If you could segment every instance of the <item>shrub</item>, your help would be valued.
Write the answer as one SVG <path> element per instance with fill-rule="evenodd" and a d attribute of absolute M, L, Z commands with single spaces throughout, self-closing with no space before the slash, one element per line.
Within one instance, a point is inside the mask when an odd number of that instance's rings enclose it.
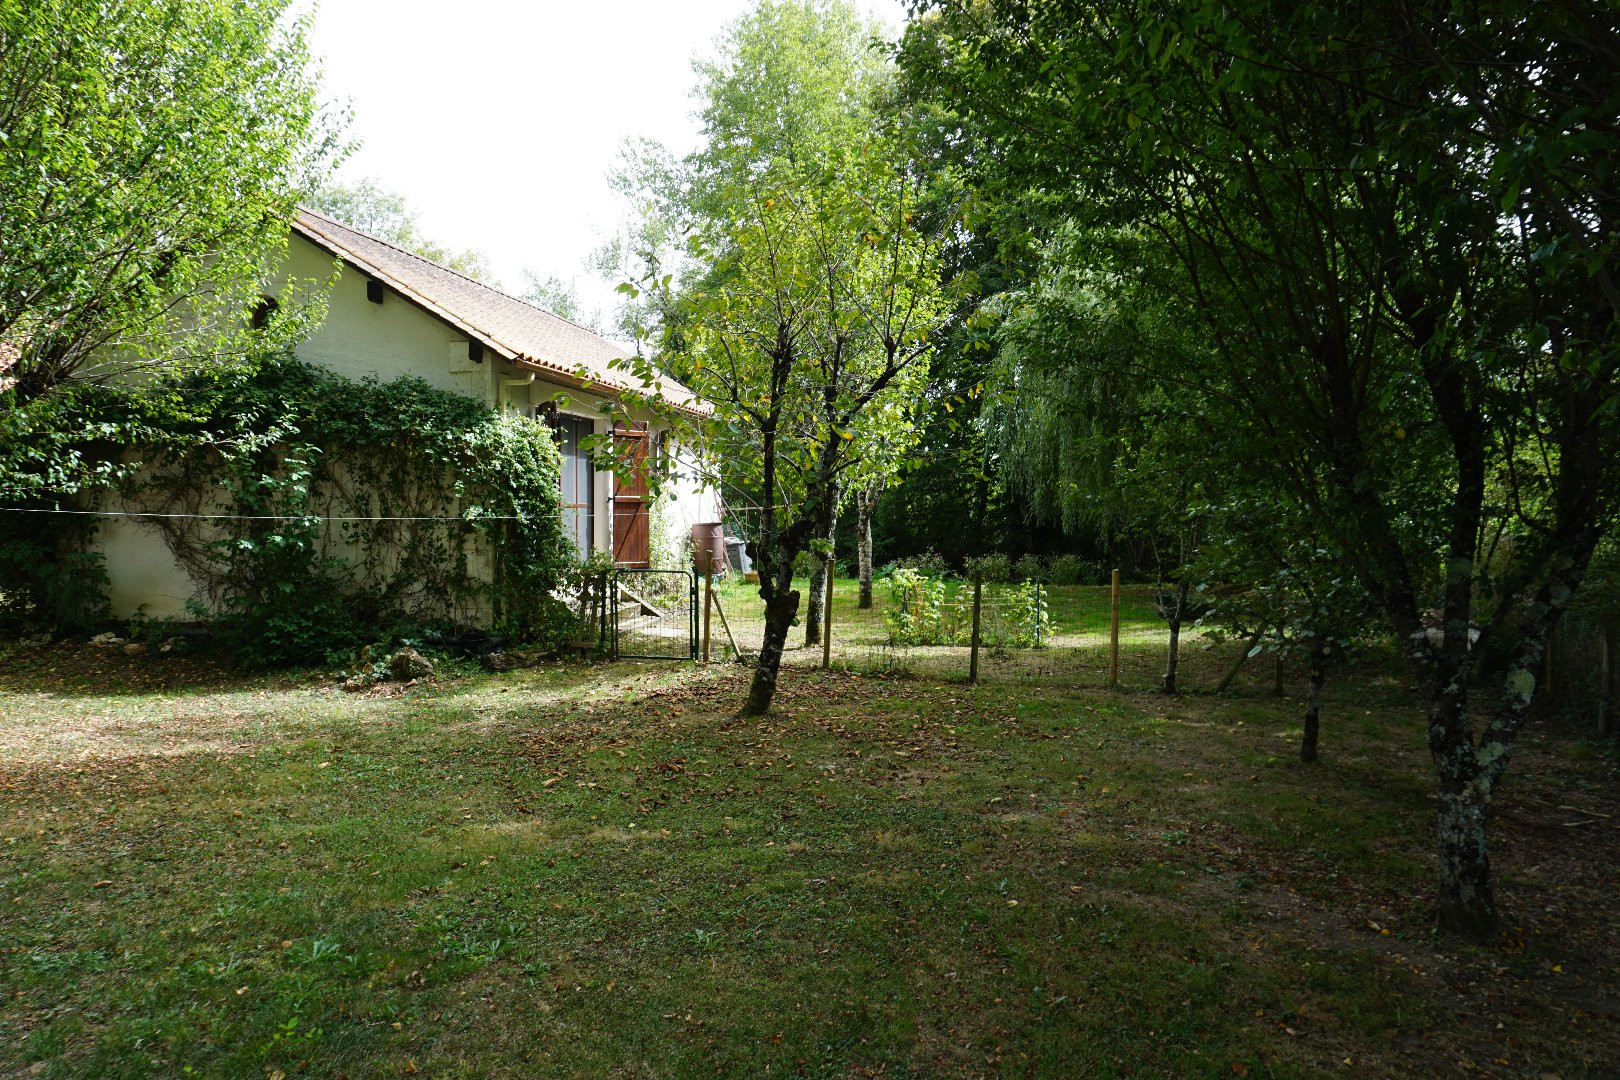
<path fill-rule="evenodd" d="M 1012 580 L 1012 561 L 1006 554 L 998 552 L 968 559 L 966 568 L 969 576 L 977 573 L 985 584 L 1005 584 Z"/>
<path fill-rule="evenodd" d="M 1038 555 L 1031 553 L 1019 557 L 1013 565 L 1013 580 L 1022 582 L 1039 581 L 1045 580 L 1046 574 L 1046 568 L 1045 561 Z"/>
<path fill-rule="evenodd" d="M 0 625 L 11 630 L 44 629 L 68 632 L 89 631 L 108 614 L 106 591 L 108 580 L 102 554 L 59 549 L 38 536 L 27 537 L 6 529 L 0 533 Z"/>
<path fill-rule="evenodd" d="M 1045 589 L 1035 582 L 1026 581 L 1005 593 L 1002 598 L 1002 609 L 1010 644 L 1022 647 L 1044 647 L 1050 643 L 1051 623 Z"/>
<path fill-rule="evenodd" d="M 896 561 L 897 567 L 913 570 L 924 576 L 932 578 L 940 578 L 952 576 L 952 569 L 947 561 L 936 552 L 928 551 L 918 555 L 902 558 Z"/>
<path fill-rule="evenodd" d="M 1048 570 L 1047 580 L 1051 585 L 1068 586 L 1079 585 L 1094 582 L 1099 575 L 1098 567 L 1069 553 L 1053 559 Z"/>
<path fill-rule="evenodd" d="M 940 578 L 927 576 L 915 570 L 903 567 L 895 570 L 889 577 L 890 597 L 893 607 L 884 614 L 890 644 L 900 646 L 954 644 L 962 638 L 962 620 L 956 606 L 948 603 L 946 582 Z"/>
<path fill-rule="evenodd" d="M 821 558 L 814 552 L 807 549 L 798 553 L 795 558 L 793 573 L 795 577 L 809 579 L 822 570 Z"/>

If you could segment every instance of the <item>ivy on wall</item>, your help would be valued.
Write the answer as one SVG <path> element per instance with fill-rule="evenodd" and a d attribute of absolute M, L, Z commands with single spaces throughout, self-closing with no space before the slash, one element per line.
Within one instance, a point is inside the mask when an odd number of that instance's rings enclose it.
<path fill-rule="evenodd" d="M 285 357 L 216 383 L 176 385 L 172 400 L 185 406 L 111 422 L 92 439 L 72 439 L 73 426 L 115 412 L 117 390 L 85 394 L 50 423 L 81 462 L 72 492 L 106 505 L 163 514 L 230 516 L 142 518 L 161 531 L 171 553 L 198 583 L 197 615 L 211 618 L 248 664 L 266 665 L 316 659 L 398 624 L 488 627 L 525 640 L 567 634 L 570 616 L 552 595 L 575 561 L 561 529 L 559 454 L 548 430 L 527 419 L 496 415 L 475 400 L 435 389 L 419 379 L 353 381 Z M 82 544 L 51 542 L 62 558 L 82 552 Z M 0 580 L 7 593 L 29 583 Z"/>

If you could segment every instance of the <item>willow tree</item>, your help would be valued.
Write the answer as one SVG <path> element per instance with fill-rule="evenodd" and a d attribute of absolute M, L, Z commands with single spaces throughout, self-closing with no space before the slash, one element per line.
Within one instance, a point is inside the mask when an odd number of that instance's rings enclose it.
<path fill-rule="evenodd" d="M 764 3 L 731 26 L 716 60 L 700 66 L 706 143 L 683 162 L 646 171 L 657 212 L 678 223 L 686 241 L 676 252 L 650 253 L 641 292 L 650 284 L 660 306 L 659 363 L 692 389 L 709 411 L 699 419 L 686 412 L 672 417 L 724 490 L 753 492 L 750 547 L 766 612 L 765 636 L 745 711 L 764 713 L 772 701 L 785 642 L 802 600 L 792 581 L 794 560 L 825 537 L 836 503 L 869 443 L 881 437 L 922 389 L 933 336 L 948 308 L 938 272 L 939 216 L 924 213 L 924 191 L 909 166 L 903 136 L 873 107 L 888 71 L 868 45 L 870 32 L 847 3 Z"/>
<path fill-rule="evenodd" d="M 1065 222 L 1045 249 L 1045 267 L 1031 284 L 998 297 L 986 309 L 996 317 L 996 359 L 984 418 L 1010 490 L 1021 496 L 1031 516 L 1060 525 L 1069 533 L 1094 532 L 1109 546 L 1133 548 L 1138 564 L 1149 562 L 1171 599 L 1160 605 L 1171 629 L 1161 689 L 1177 693 L 1180 637 L 1192 582 L 1188 569 L 1197 552 L 1203 526 L 1201 511 L 1227 476 L 1208 434 L 1223 412 L 1223 403 L 1178 382 L 1176 375 L 1200 364 L 1208 343 L 1159 298 L 1093 266 L 1084 250 L 1099 239 Z"/>

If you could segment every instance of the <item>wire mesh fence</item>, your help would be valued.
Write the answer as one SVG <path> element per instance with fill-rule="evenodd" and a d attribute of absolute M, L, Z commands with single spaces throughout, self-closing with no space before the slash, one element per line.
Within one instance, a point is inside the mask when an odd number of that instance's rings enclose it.
<path fill-rule="evenodd" d="M 808 582 L 795 582 L 801 592 L 800 619 L 790 633 L 784 664 L 830 664 L 865 670 L 904 672 L 949 679 L 1035 677 L 1105 685 L 1114 675 L 1113 597 L 1108 586 L 1053 586 L 1040 582 L 980 584 L 968 580 L 922 576 L 902 571 L 874 583 L 869 606 L 862 606 L 858 583 L 844 578 L 834 581 L 829 649 L 822 645 L 823 626 L 809 627 Z M 1162 660 L 1170 634 L 1152 587 L 1125 586 L 1119 594 L 1118 665 L 1135 678 Z M 757 653 L 763 641 L 763 608 L 755 586 L 734 578 L 716 585 L 717 609 L 711 614 L 710 647 L 714 659 Z"/>

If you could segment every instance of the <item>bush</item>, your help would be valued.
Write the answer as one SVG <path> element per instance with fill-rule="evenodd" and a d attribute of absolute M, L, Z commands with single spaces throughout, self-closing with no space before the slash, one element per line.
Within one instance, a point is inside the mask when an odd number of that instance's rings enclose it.
<path fill-rule="evenodd" d="M 1051 623 L 1045 589 L 1034 582 L 1024 582 L 1004 594 L 1001 603 L 1011 644 L 1021 647 L 1046 647 L 1051 635 Z"/>
<path fill-rule="evenodd" d="M 0 626 L 13 631 L 44 629 L 66 632 L 87 632 L 107 616 L 106 588 L 108 581 L 102 554 L 61 549 L 37 536 L 27 537 L 0 531 Z"/>
<path fill-rule="evenodd" d="M 1012 580 L 1013 569 L 1011 559 L 1005 554 L 998 552 L 968 559 L 966 568 L 970 577 L 976 573 L 985 584 L 1006 584 Z"/>
<path fill-rule="evenodd" d="M 1013 580 L 1023 582 L 1044 581 L 1046 577 L 1046 567 L 1045 560 L 1041 557 L 1032 553 L 1019 557 L 1013 565 Z"/>
<path fill-rule="evenodd" d="M 807 550 L 798 553 L 795 558 L 794 567 L 794 577 L 808 579 L 821 572 L 822 562 L 819 556 L 813 551 Z M 835 576 L 837 576 L 836 567 L 835 568 Z"/>
<path fill-rule="evenodd" d="M 895 565 L 899 568 L 907 569 L 930 578 L 944 578 L 952 575 L 952 569 L 948 562 L 936 552 L 929 551 L 918 555 L 897 559 Z"/>
<path fill-rule="evenodd" d="M 329 653 L 349 650 L 391 624 L 468 626 L 478 622 L 520 641 L 545 637 L 560 605 L 552 595 L 575 558 L 560 521 L 559 451 L 546 428 L 527 419 L 496 415 L 471 398 L 435 389 L 419 379 L 351 381 L 284 356 L 228 376 L 143 387 L 141 398 L 118 386 L 62 397 L 62 406 L 24 433 L 0 415 L 0 493 L 21 500 L 116 489 L 127 503 L 156 513 L 183 512 L 163 523 L 163 536 L 176 560 L 204 587 L 206 611 L 240 663 L 260 667 L 320 661 Z M 59 623 L 84 620 L 96 611 L 105 580 L 93 555 L 51 560 L 68 576 L 33 587 L 28 606 Z M 14 538 L 0 533 L 0 592 L 18 595 L 21 562 L 37 562 Z M 227 519 L 185 518 L 184 511 L 224 498 Z M 84 549 L 60 528 L 39 542 L 58 552 Z M 44 466 L 58 460 L 74 465 L 65 482 Z M 184 403 L 160 410 L 152 401 Z"/>
<path fill-rule="evenodd" d="M 1053 559 L 1049 568 L 1047 578 L 1049 584 L 1061 586 L 1071 586 L 1092 583 L 1096 581 L 1099 571 L 1095 564 L 1089 563 L 1072 554 L 1064 554 Z"/>
<path fill-rule="evenodd" d="M 947 601 L 947 589 L 945 581 L 937 577 L 930 577 L 912 569 L 901 567 L 889 576 L 890 597 L 894 607 L 884 614 L 890 644 L 898 646 L 955 644 L 962 640 L 965 631 L 960 611 Z"/>

